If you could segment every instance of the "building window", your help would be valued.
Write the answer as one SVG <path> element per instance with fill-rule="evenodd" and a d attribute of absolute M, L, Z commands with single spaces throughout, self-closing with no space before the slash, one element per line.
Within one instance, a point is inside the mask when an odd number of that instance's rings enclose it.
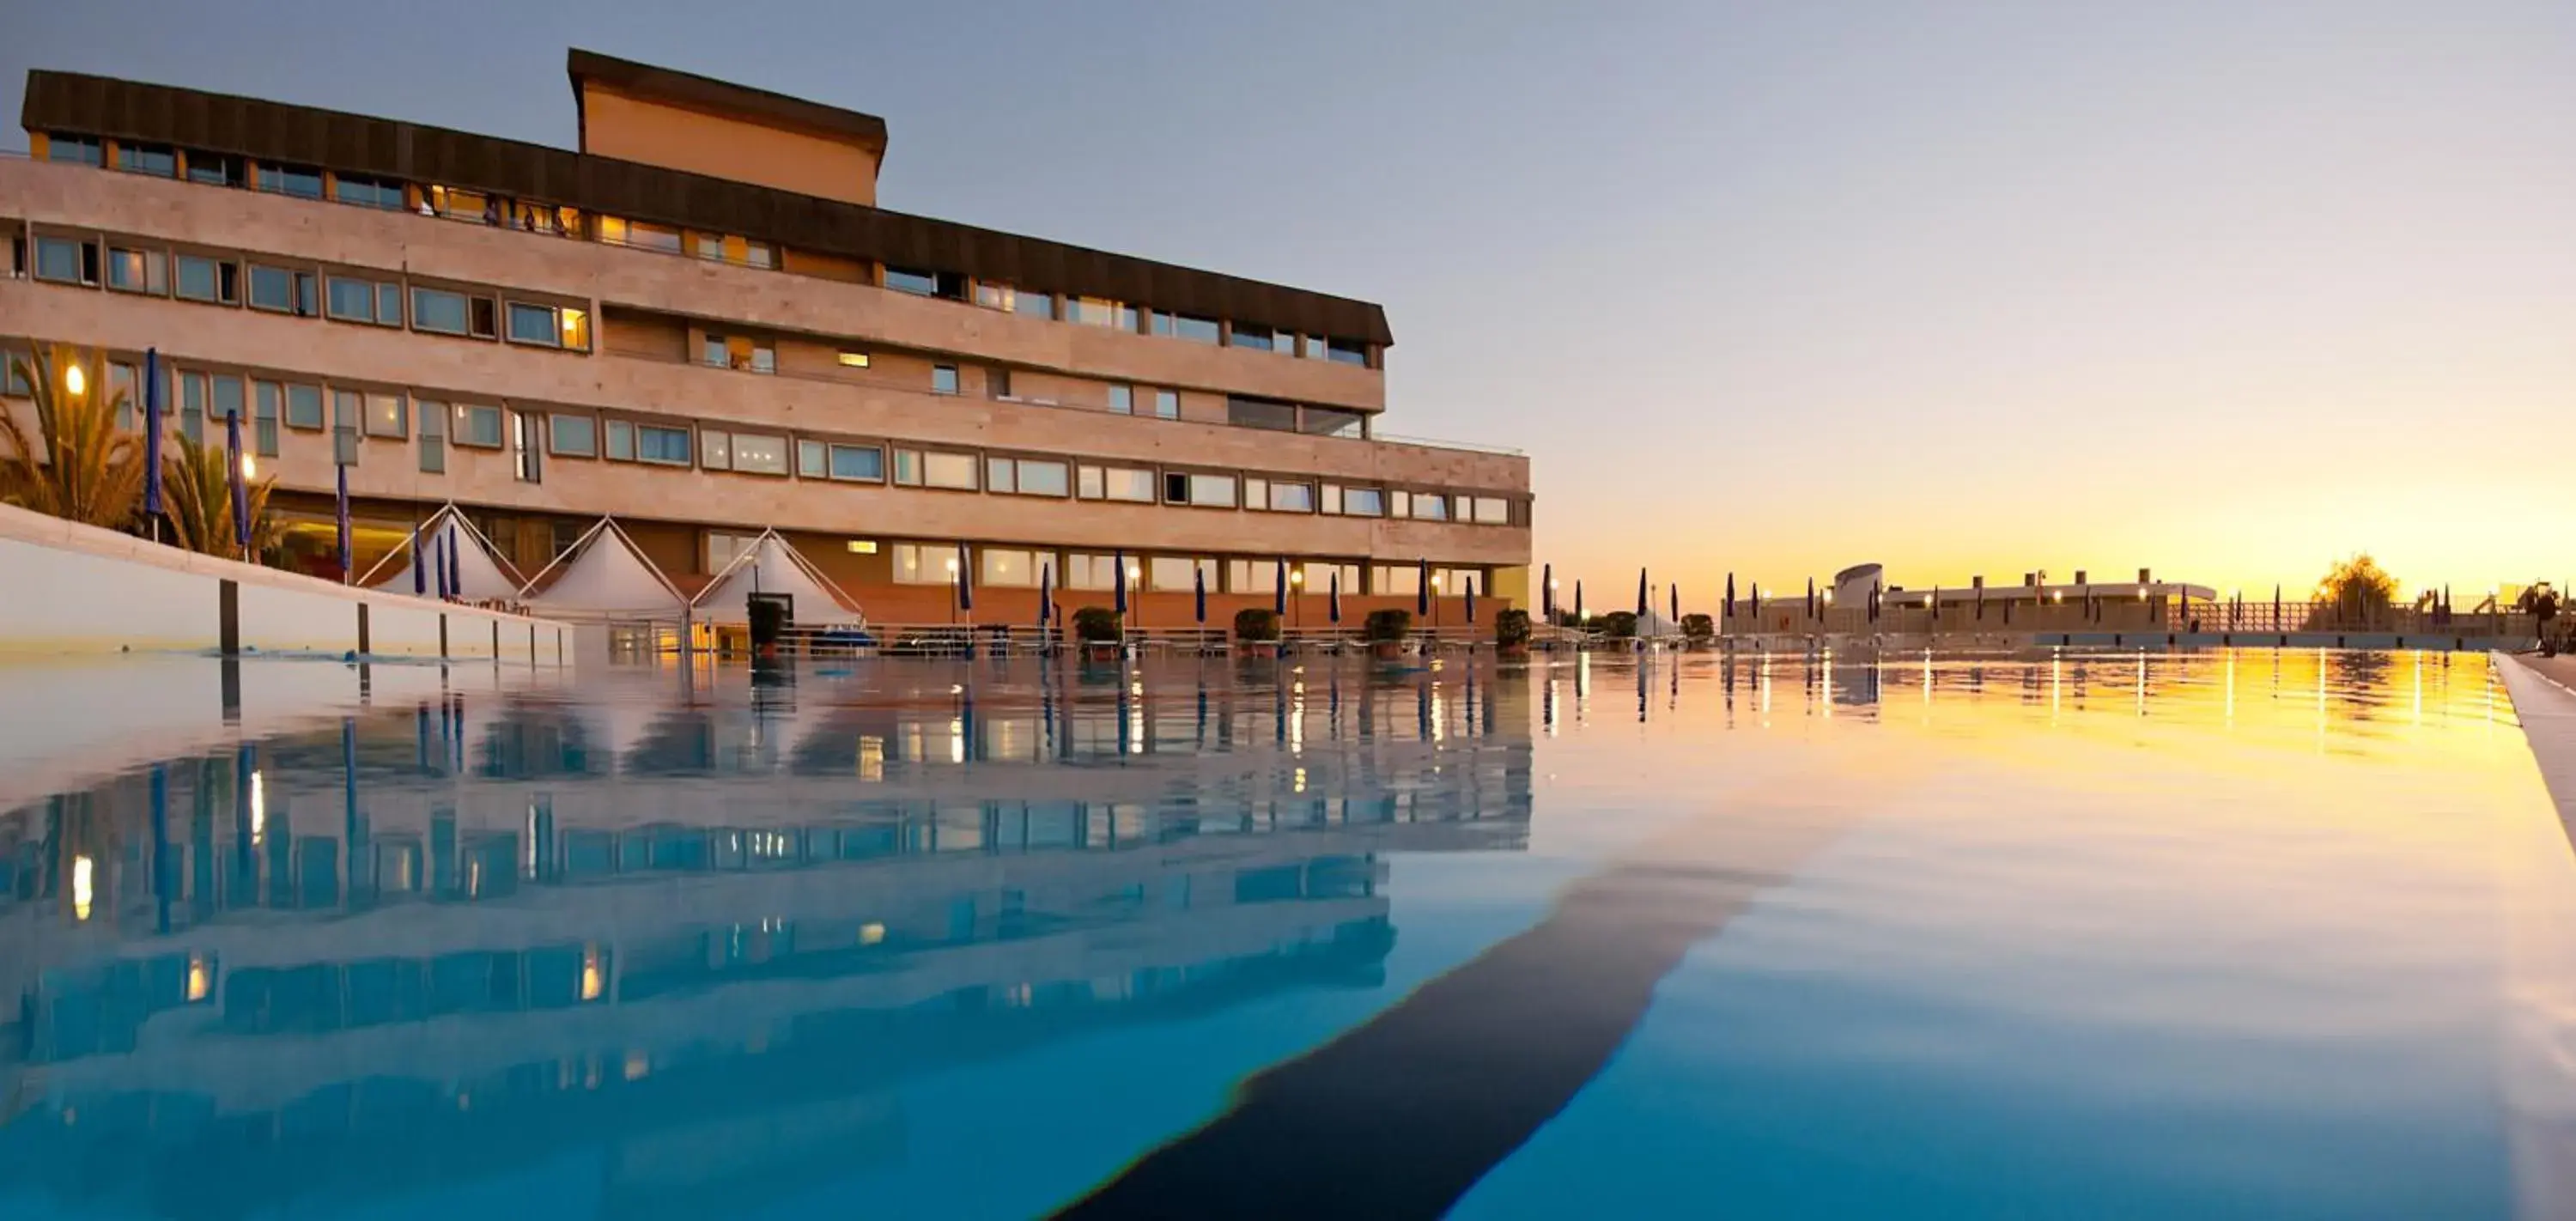
<path fill-rule="evenodd" d="M 474 223 L 497 224 L 501 217 L 495 200 L 480 192 L 439 185 L 424 187 L 424 201 L 431 214 L 443 218 Z"/>
<path fill-rule="evenodd" d="M 772 341 L 735 336 L 731 337 L 710 333 L 702 337 L 701 362 L 712 367 L 727 368 L 764 374 L 774 374 L 777 368 L 775 347 Z"/>
<path fill-rule="evenodd" d="M 239 304 L 238 265 L 230 261 L 185 254 L 175 256 L 177 295 L 184 299 L 227 305 Z"/>
<path fill-rule="evenodd" d="M 897 583 L 914 584 L 944 584 L 952 582 L 959 560 L 959 548 L 953 545 L 897 543 L 892 549 L 894 579 Z"/>
<path fill-rule="evenodd" d="M 323 176 L 319 170 L 309 168 L 267 164 L 257 165 L 256 176 L 256 188 L 260 191 L 307 199 L 319 199 L 323 197 Z"/>
<path fill-rule="evenodd" d="M 1310 405 L 1302 408 L 1298 431 L 1314 435 L 1357 438 L 1365 435 L 1365 413 Z"/>
<path fill-rule="evenodd" d="M 838 480 L 882 482 L 884 477 L 884 456 L 882 450 L 874 446 L 861 446 L 834 444 L 829 446 L 829 477 Z"/>
<path fill-rule="evenodd" d="M 599 219 L 600 241 L 607 243 L 666 253 L 681 253 L 683 249 L 682 235 L 676 228 L 621 218 L 604 216 Z"/>
<path fill-rule="evenodd" d="M 404 191 L 401 184 L 395 181 L 358 176 L 342 175 L 335 177 L 332 197 L 338 202 L 358 206 L 389 210 L 401 210 L 405 208 Z"/>
<path fill-rule="evenodd" d="M 1418 493 L 1412 497 L 1412 517 L 1418 520 L 1447 521 L 1450 517 L 1448 497 L 1440 494 Z"/>
<path fill-rule="evenodd" d="M 402 293 L 400 284 L 362 279 L 335 274 L 328 277 L 327 299 L 330 318 L 398 327 L 403 324 Z"/>
<path fill-rule="evenodd" d="M 411 289 L 412 323 L 415 330 L 487 339 L 494 338 L 496 329 L 496 305 L 492 299 L 449 290 L 415 286 Z"/>
<path fill-rule="evenodd" d="M 1267 508 L 1275 512 L 1309 513 L 1314 511 L 1315 501 L 1315 490 L 1313 485 L 1301 483 L 1289 483 L 1271 482 L 1267 490 Z"/>
<path fill-rule="evenodd" d="M 137 414 L 140 408 L 139 384 L 140 370 L 138 366 L 120 362 L 110 362 L 108 366 L 108 390 L 111 402 L 116 404 L 117 428 L 130 430 L 136 427 Z M 0 350 L 0 363 L 10 358 L 9 353 Z"/>
<path fill-rule="evenodd" d="M 837 361 L 841 367 L 862 369 L 869 368 L 871 364 L 870 354 L 862 351 L 843 350 L 838 352 Z"/>
<path fill-rule="evenodd" d="M 960 393 L 960 384 L 958 367 L 951 365 L 934 365 L 932 372 L 932 391 L 937 394 L 954 395 Z"/>
<path fill-rule="evenodd" d="M 885 287 L 900 292 L 963 301 L 967 299 L 967 277 L 959 273 L 931 271 L 888 266 L 885 270 Z"/>
<path fill-rule="evenodd" d="M 1344 594 L 1358 594 L 1362 588 L 1361 566 L 1356 564 L 1337 564 L 1309 560 L 1301 565 L 1292 565 L 1292 571 L 1303 569 L 1304 579 L 1303 588 L 1310 593 L 1326 593 L 1331 591 L 1337 578 L 1339 591 Z"/>
<path fill-rule="evenodd" d="M 1355 341 L 1333 339 L 1328 341 L 1327 358 L 1334 362 L 1366 367 L 1368 361 L 1366 346 Z"/>
<path fill-rule="evenodd" d="M 51 162 L 81 164 L 95 167 L 104 165 L 104 152 L 102 143 L 95 138 L 58 134 L 49 135 L 47 159 Z"/>
<path fill-rule="evenodd" d="M 1398 490 L 1387 493 L 1387 515 L 1396 519 L 1411 518 L 1412 514 L 1410 493 Z"/>
<path fill-rule="evenodd" d="M 514 224 L 523 231 L 579 238 L 584 233 L 580 210 L 567 206 L 522 202 L 511 206 Z M 608 217 L 601 220 L 603 240 L 606 240 Z"/>
<path fill-rule="evenodd" d="M 725 260 L 725 239 L 722 234 L 704 233 L 692 233 L 690 237 L 690 245 L 695 256 L 703 260 L 720 262 Z"/>
<path fill-rule="evenodd" d="M 1029 550 L 994 548 L 985 548 L 977 551 L 978 579 L 982 584 L 995 587 L 1034 587 L 1038 582 L 1037 555 Z"/>
<path fill-rule="evenodd" d="M 501 411 L 498 407 L 486 405 L 457 405 L 455 412 L 456 427 L 454 437 L 457 444 L 490 449 L 500 449 L 503 443 Z"/>
<path fill-rule="evenodd" d="M 731 456 L 730 435 L 723 430 L 702 427 L 698 430 L 699 464 L 704 470 L 731 470 Z"/>
<path fill-rule="evenodd" d="M 1392 566 L 1381 565 L 1373 567 L 1370 593 L 1381 595 L 1417 595 L 1421 589 L 1421 574 L 1418 566 Z"/>
<path fill-rule="evenodd" d="M 998 493 L 1061 497 L 1068 494 L 1068 467 L 1064 462 L 1032 459 L 996 458 L 987 459 L 987 491 Z"/>
<path fill-rule="evenodd" d="M 1167 592 L 1192 591 L 1195 579 L 1204 579 L 1207 588 L 1213 590 L 1219 588 L 1219 574 L 1216 560 L 1209 558 L 1170 556 L 1156 556 L 1147 561 L 1145 575 L 1147 587 L 1152 590 Z"/>
<path fill-rule="evenodd" d="M 282 394 L 280 385 L 272 382 L 256 381 L 252 383 L 255 452 L 261 456 L 274 457 L 279 454 L 280 437 L 279 433 L 282 411 Z"/>
<path fill-rule="evenodd" d="M 1158 333 L 1213 346 L 1221 341 L 1222 328 L 1216 319 L 1180 314 L 1159 313 L 1155 314 Z"/>
<path fill-rule="evenodd" d="M 1284 338 L 1288 347 L 1293 349 L 1294 334 L 1282 334 L 1270 328 L 1236 323 L 1231 329 L 1229 336 L 1230 346 L 1266 351 L 1277 351 L 1282 347 L 1280 340 Z"/>
<path fill-rule="evenodd" d="M 1017 315 L 1051 321 L 1055 319 L 1055 299 L 1052 294 L 1021 288 L 1015 292 L 1011 311 Z"/>
<path fill-rule="evenodd" d="M 1011 391 L 1010 369 L 996 366 L 987 368 L 985 375 L 988 396 L 1000 400 L 1018 401 Z"/>
<path fill-rule="evenodd" d="M 535 484 L 542 482 L 542 417 L 536 413 L 513 410 L 509 412 L 511 435 L 510 451 L 513 459 L 514 478 L 520 482 Z"/>
<path fill-rule="evenodd" d="M 768 243 L 757 241 L 746 241 L 744 247 L 744 255 L 741 261 L 743 265 L 760 269 L 770 269 L 776 267 L 778 262 L 775 247 Z"/>
<path fill-rule="evenodd" d="M 508 337 L 512 342 L 587 352 L 590 342 L 586 313 L 581 309 L 512 301 L 507 305 Z"/>
<path fill-rule="evenodd" d="M 975 490 L 977 486 L 976 460 L 970 455 L 964 454 L 930 452 L 923 455 L 922 468 L 922 482 L 926 487 L 960 490 Z"/>
<path fill-rule="evenodd" d="M 1228 396 L 1228 422 L 1236 426 L 1279 431 L 1297 431 L 1297 406 L 1292 403 L 1241 396 Z"/>
<path fill-rule="evenodd" d="M 1354 516 L 1376 517 L 1385 516 L 1385 494 L 1382 489 L 1370 488 L 1344 488 L 1341 492 L 1338 512 Z"/>
<path fill-rule="evenodd" d="M 228 374 L 217 374 L 212 377 L 212 419 L 224 420 L 242 416 L 245 412 L 245 384 L 240 376 Z"/>
<path fill-rule="evenodd" d="M 23 235 L 14 233 L 9 236 L 9 264 L 8 273 L 11 279 L 25 278 L 27 272 L 27 258 L 26 241 Z"/>
<path fill-rule="evenodd" d="M 1236 504 L 1236 480 L 1229 475 L 1167 473 L 1165 477 L 1165 498 L 1168 503 L 1205 507 L 1233 508 Z"/>
<path fill-rule="evenodd" d="M 1133 387 L 1125 384 L 1114 384 L 1108 387 L 1108 409 L 1114 414 L 1132 415 L 1134 411 L 1134 394 Z"/>
<path fill-rule="evenodd" d="M 1476 497 L 1471 500 L 1461 497 L 1462 507 L 1471 510 L 1470 519 L 1479 524 L 1509 525 L 1511 517 L 1509 500 L 1497 497 Z M 1465 512 L 1461 516 L 1470 516 Z"/>
<path fill-rule="evenodd" d="M 417 411 L 419 456 L 418 467 L 422 473 L 444 473 L 445 440 L 444 435 L 448 409 L 446 404 L 429 400 L 417 400 Z"/>
<path fill-rule="evenodd" d="M 284 387 L 285 406 L 284 419 L 288 427 L 318 431 L 324 427 L 322 391 L 320 387 L 312 384 L 289 384 Z"/>
<path fill-rule="evenodd" d="M 788 473 L 787 440 L 783 436 L 734 433 L 731 437 L 733 471 L 784 476 Z"/>
<path fill-rule="evenodd" d="M 180 410 L 179 428 L 182 434 L 191 440 L 203 443 L 203 423 L 207 408 L 206 374 L 194 372 L 179 372 L 172 378 L 177 385 Z"/>
<path fill-rule="evenodd" d="M 1117 579 L 1116 558 L 1109 554 L 1076 553 L 1067 555 L 1060 587 L 1070 590 L 1107 590 L 1113 588 Z"/>
<path fill-rule="evenodd" d="M 335 394 L 338 415 L 345 422 L 356 422 L 365 435 L 401 439 L 408 435 L 404 397 L 398 394 L 337 390 Z"/>
<path fill-rule="evenodd" d="M 127 172 L 165 178 L 177 178 L 178 164 L 175 150 L 167 146 L 128 143 L 120 146 L 118 153 L 118 168 Z"/>
<path fill-rule="evenodd" d="M 1138 314 L 1135 307 L 1110 299 L 1084 296 L 1067 298 L 1065 308 L 1067 320 L 1089 325 L 1131 332 L 1137 331 Z"/>
<path fill-rule="evenodd" d="M 242 162 L 238 157 L 201 151 L 190 151 L 187 155 L 186 179 L 191 183 L 229 187 L 240 187 L 245 185 Z"/>
<path fill-rule="evenodd" d="M 35 276 L 40 280 L 95 286 L 100 280 L 99 249 L 96 244 L 72 239 L 39 235 L 35 240 L 36 255 Z"/>
<path fill-rule="evenodd" d="M 1279 562 L 1274 560 L 1254 560 L 1236 559 L 1227 562 L 1227 592 L 1268 594 L 1277 591 L 1279 579 Z"/>
<path fill-rule="evenodd" d="M 32 367 L 32 360 L 28 353 L 0 348 L 0 396 L 23 398 L 31 396 L 32 389 L 28 383 L 26 371 Z"/>
<path fill-rule="evenodd" d="M 167 291 L 165 256 L 158 250 L 139 250 L 110 247 L 107 254 L 107 287 L 120 291 L 164 295 Z"/>
<path fill-rule="evenodd" d="M 605 458 L 614 461 L 633 461 L 636 457 L 635 426 L 631 422 L 620 420 L 608 420 L 605 425 Z"/>
<path fill-rule="evenodd" d="M 318 287 L 312 273 L 254 264 L 249 267 L 249 304 L 253 308 L 311 317 L 318 313 Z"/>
<path fill-rule="evenodd" d="M 689 431 L 683 428 L 637 425 L 635 430 L 636 458 L 640 462 L 687 466 L 691 459 Z"/>
<path fill-rule="evenodd" d="M 1177 391 L 1159 388 L 1155 393 L 1155 404 L 1154 413 L 1157 418 L 1175 420 L 1180 417 L 1180 399 Z"/>
<path fill-rule="evenodd" d="M 1155 499 L 1155 474 L 1148 469 L 1087 466 L 1078 468 L 1076 493 L 1083 499 L 1100 499 L 1141 503 L 1153 503 Z"/>
<path fill-rule="evenodd" d="M 799 438 L 797 445 L 797 476 L 801 479 L 820 479 L 828 477 L 828 446 L 823 442 Z"/>
<path fill-rule="evenodd" d="M 558 455 L 593 457 L 597 455 L 597 422 L 594 417 L 580 414 L 554 413 L 548 417 L 548 433 L 551 452 Z"/>

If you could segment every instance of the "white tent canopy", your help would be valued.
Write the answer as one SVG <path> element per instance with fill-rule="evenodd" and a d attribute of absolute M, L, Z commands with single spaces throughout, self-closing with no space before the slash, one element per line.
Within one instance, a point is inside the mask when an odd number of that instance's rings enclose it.
<path fill-rule="evenodd" d="M 572 547 L 529 582 L 523 599 L 534 611 L 592 617 L 662 620 L 681 619 L 689 602 L 642 554 L 629 537 L 611 519 L 603 518 Z"/>
<path fill-rule="evenodd" d="M 378 562 L 375 572 L 392 565 L 393 571 L 382 580 L 360 582 L 378 590 L 435 596 L 442 587 L 436 567 L 447 547 L 456 550 L 452 566 L 460 586 L 449 593 L 466 601 L 517 600 L 525 583 L 498 555 L 488 539 L 452 503 L 444 505 L 418 526 L 400 547 Z M 413 558 L 417 555 L 423 567 L 416 588 Z"/>
<path fill-rule="evenodd" d="M 736 556 L 692 601 L 694 613 L 702 621 L 721 623 L 747 623 L 749 597 L 753 592 L 790 595 L 796 620 L 802 623 L 832 623 L 854 621 L 851 601 L 800 553 L 774 530 L 765 530 L 748 548 Z"/>

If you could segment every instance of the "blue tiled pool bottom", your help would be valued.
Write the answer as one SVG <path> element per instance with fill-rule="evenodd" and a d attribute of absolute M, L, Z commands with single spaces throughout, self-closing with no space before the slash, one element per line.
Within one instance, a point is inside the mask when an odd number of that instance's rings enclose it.
<path fill-rule="evenodd" d="M 716 1217 L 1133 1215 L 2470 1217 L 2552 1216 L 2564 1073 L 2542 1052 L 2576 955 L 2576 877 L 2502 690 L 2477 656 L 2246 651 L 2185 656 L 1582 658 L 1531 667 L 1159 662 L 1141 668 L 899 662 L 775 675 L 625 671 L 552 688 L 367 703 L 175 758 L 134 743 L 136 767 L 0 816 L 0 983 L 20 998 L 0 1043 L 0 1217 Z"/>

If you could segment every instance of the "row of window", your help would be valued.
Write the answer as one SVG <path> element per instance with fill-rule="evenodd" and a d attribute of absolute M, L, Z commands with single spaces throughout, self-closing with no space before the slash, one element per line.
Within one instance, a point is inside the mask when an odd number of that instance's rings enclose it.
<path fill-rule="evenodd" d="M 34 238 L 34 275 L 37 280 L 308 317 L 317 317 L 433 333 L 579 351 L 589 350 L 592 329 L 585 309 L 487 294 L 481 291 L 412 284 L 376 273 L 292 267 L 120 242 L 39 232 Z"/>
<path fill-rule="evenodd" d="M 259 455 L 278 454 L 278 429 L 333 430 L 340 438 L 337 460 L 355 465 L 359 438 L 399 442 L 417 435 L 421 472 L 444 472 L 446 444 L 512 451 L 518 479 L 539 483 L 545 456 L 557 456 L 759 475 L 991 494 L 1218 509 L 1524 526 L 1528 516 L 1514 497 L 1355 485 L 1326 480 L 953 450 L 927 446 L 637 419 L 587 412 L 457 403 L 438 397 L 184 369 L 172 373 L 171 401 L 181 433 L 202 441 L 205 423 L 241 413 L 248 400 Z M 120 423 L 135 428 L 141 400 L 138 366 L 122 361 L 109 363 L 109 388 L 125 396 Z M 27 391 L 12 369 L 5 390 L 14 396 Z"/>
<path fill-rule="evenodd" d="M 1287 561 L 1172 554 L 1128 555 L 1127 587 L 1142 592 L 1192 592 L 1202 586 L 1211 593 L 1275 594 L 1284 576 L 1293 592 L 1413 596 L 1421 592 L 1423 572 L 1419 565 L 1367 565 L 1329 561 Z M 1109 591 L 1118 583 L 1118 557 L 1112 554 L 997 547 L 962 548 L 957 544 L 898 542 L 891 546 L 893 580 L 903 584 L 945 584 L 954 582 L 962 564 L 970 562 L 978 585 L 1029 589 L 1052 579 L 1053 587 L 1073 591 Z M 1434 595 L 1486 594 L 1485 576 L 1477 569 L 1435 568 L 1429 574 Z M 728 536 L 710 535 L 710 560 L 728 548 Z"/>
<path fill-rule="evenodd" d="M 246 174 L 241 158 L 156 145 L 120 144 L 111 149 L 93 138 L 53 133 L 46 138 L 48 160 L 99 166 L 205 184 L 250 188 L 266 192 L 489 225 L 596 239 L 601 242 L 764 269 L 784 269 L 780 250 L 774 243 L 605 215 L 587 218 L 576 208 L 525 202 L 434 183 L 411 189 L 400 181 L 326 172 L 318 168 L 258 163 Z M 1359 341 L 1147 308 L 1107 298 L 1056 294 L 943 270 L 884 266 L 882 285 L 894 291 L 971 303 L 1017 315 L 1363 366 L 1370 361 L 1367 345 Z"/>

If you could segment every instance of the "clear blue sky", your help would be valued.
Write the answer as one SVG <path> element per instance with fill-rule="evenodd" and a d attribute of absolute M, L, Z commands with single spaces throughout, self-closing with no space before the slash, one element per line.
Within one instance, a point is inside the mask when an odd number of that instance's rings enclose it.
<path fill-rule="evenodd" d="M 1536 455 L 1541 558 L 1614 590 L 1643 562 L 1710 593 L 1730 567 L 1781 587 L 1859 559 L 1884 560 L 1904 584 L 2142 566 L 2218 585 L 2310 581 L 2333 555 L 2372 548 L 2409 583 L 2567 577 L 2576 558 L 2576 3 L 2101 3 L 1130 4 L 608 3 L 19 2 L 0 22 L 0 81 L 44 65 L 272 97 L 567 145 L 575 140 L 563 51 L 574 44 L 882 114 L 893 133 L 881 198 L 889 206 L 1383 301 L 1396 331 L 1386 431 L 1517 445 Z"/>

